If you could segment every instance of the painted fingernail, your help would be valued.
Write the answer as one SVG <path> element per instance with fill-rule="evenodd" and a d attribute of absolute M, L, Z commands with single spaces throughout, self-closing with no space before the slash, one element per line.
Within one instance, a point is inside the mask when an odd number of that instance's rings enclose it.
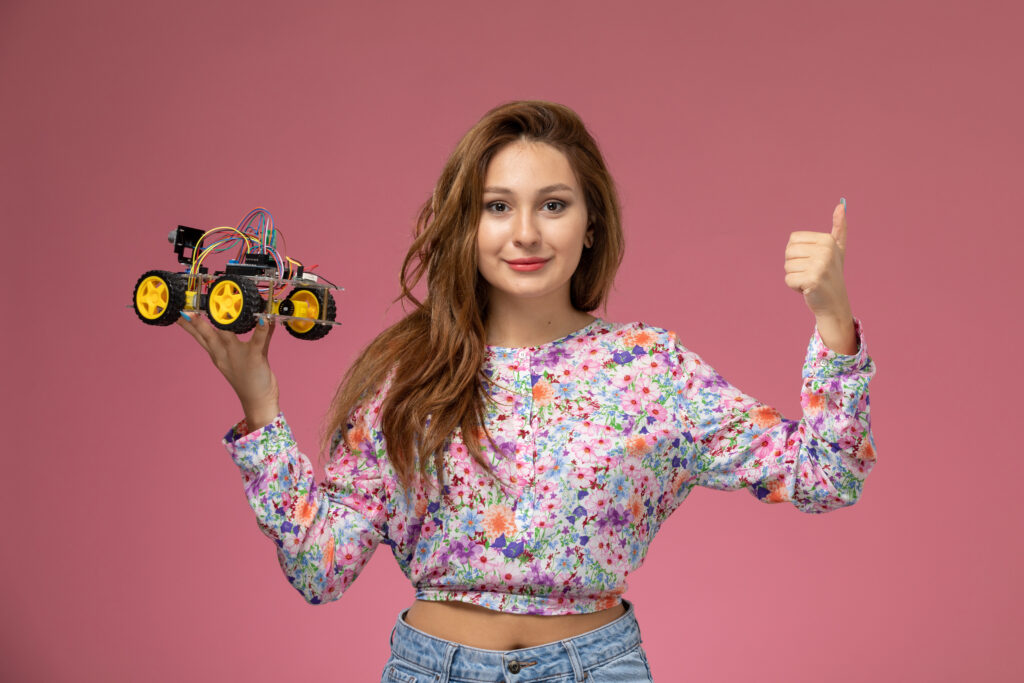
<path fill-rule="evenodd" d="M 186 313 L 187 312 L 181 311 L 181 316 L 187 320 L 187 321 L 191 321 L 191 317 Z"/>
<path fill-rule="evenodd" d="M 841 197 L 840 201 L 843 207 L 844 211 L 844 216 L 847 212 L 847 205 L 845 197 Z"/>
<path fill-rule="evenodd" d="M 259 325 L 264 326 L 265 324 L 265 320 L 262 318 L 260 318 L 259 321 Z"/>

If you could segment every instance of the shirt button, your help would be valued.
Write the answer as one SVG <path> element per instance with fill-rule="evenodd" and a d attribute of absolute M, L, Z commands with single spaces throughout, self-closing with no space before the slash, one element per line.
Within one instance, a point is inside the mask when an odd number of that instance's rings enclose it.
<path fill-rule="evenodd" d="M 514 674 L 519 673 L 521 668 L 520 664 L 516 661 L 511 661 L 508 666 L 509 671 Z"/>

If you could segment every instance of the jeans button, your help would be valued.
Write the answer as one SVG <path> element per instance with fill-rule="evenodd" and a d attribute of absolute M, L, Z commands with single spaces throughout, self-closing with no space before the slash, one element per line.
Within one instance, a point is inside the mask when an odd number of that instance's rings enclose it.
<path fill-rule="evenodd" d="M 511 661 L 508 666 L 509 671 L 514 674 L 519 673 L 521 668 L 520 664 L 516 661 Z"/>

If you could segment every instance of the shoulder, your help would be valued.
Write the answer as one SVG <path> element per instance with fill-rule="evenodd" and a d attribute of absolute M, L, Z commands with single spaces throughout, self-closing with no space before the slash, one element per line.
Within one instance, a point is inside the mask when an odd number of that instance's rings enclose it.
<path fill-rule="evenodd" d="M 594 364 L 604 371 L 674 376 L 678 375 L 678 368 L 682 349 L 673 331 L 639 321 L 615 322 L 602 320 L 574 343 L 569 353 L 574 362 Z"/>
<path fill-rule="evenodd" d="M 351 422 L 360 422 L 368 428 L 379 429 L 382 410 L 383 405 L 396 379 L 397 367 L 393 365 L 391 368 L 376 386 L 371 387 L 364 392 L 357 403 L 355 409 L 350 417 Z"/>
<path fill-rule="evenodd" d="M 621 322 L 602 321 L 594 333 L 593 337 L 596 342 L 606 346 L 611 346 L 639 354 L 641 352 L 664 352 L 678 347 L 678 339 L 676 333 L 666 328 L 651 325 L 641 321 Z"/>
<path fill-rule="evenodd" d="M 331 438 L 330 449 L 333 453 L 344 439 L 349 446 L 354 448 L 358 442 L 368 440 L 380 433 L 383 405 L 394 381 L 396 368 L 393 366 L 376 385 L 364 389 L 347 413 L 344 420 L 337 423 Z"/>

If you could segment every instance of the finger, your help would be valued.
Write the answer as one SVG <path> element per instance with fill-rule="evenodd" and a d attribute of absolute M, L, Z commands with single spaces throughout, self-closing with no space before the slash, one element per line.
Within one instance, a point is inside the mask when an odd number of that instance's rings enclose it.
<path fill-rule="evenodd" d="M 795 231 L 790 234 L 789 244 L 825 244 L 832 240 L 828 233 L 813 231 Z"/>
<path fill-rule="evenodd" d="M 188 334 L 194 338 L 205 351 L 210 352 L 210 348 L 208 343 L 199 331 L 198 331 L 194 321 L 186 318 L 183 316 L 175 323 L 185 330 Z"/>
<path fill-rule="evenodd" d="M 785 284 L 790 288 L 796 291 L 803 293 L 805 288 L 809 286 L 808 277 L 802 273 L 790 273 L 785 276 Z"/>
<path fill-rule="evenodd" d="M 264 342 L 264 346 L 263 351 L 264 357 L 267 357 L 269 351 L 269 347 L 271 339 L 276 329 L 276 322 L 270 322 L 268 326 L 268 330 L 266 338 Z"/>
<path fill-rule="evenodd" d="M 829 252 L 822 249 L 822 245 L 805 243 L 792 243 L 786 246 L 785 255 L 786 259 L 795 258 L 803 258 L 822 255 Z"/>
<path fill-rule="evenodd" d="M 201 315 L 193 314 L 193 324 L 196 330 L 204 339 L 211 357 L 217 367 L 223 369 L 224 365 L 236 352 L 237 347 L 242 343 L 234 332 L 222 329 L 212 324 Z"/>
<path fill-rule="evenodd" d="M 268 322 L 266 318 L 260 318 L 259 322 L 254 330 L 253 334 L 249 341 L 253 348 L 259 350 L 263 357 L 267 357 L 270 340 L 273 334 L 275 326 L 273 322 Z"/>
<path fill-rule="evenodd" d="M 813 260 L 806 258 L 798 258 L 796 259 L 787 259 L 784 264 L 784 269 L 786 273 L 794 273 L 809 271 L 813 265 Z"/>
<path fill-rule="evenodd" d="M 224 332 L 215 327 L 207 321 L 201 313 L 197 312 L 190 312 L 191 320 L 189 324 L 196 333 L 205 343 L 211 352 L 215 349 L 222 347 L 224 343 L 224 339 L 219 333 Z"/>
<path fill-rule="evenodd" d="M 265 343 L 266 337 L 269 331 L 267 321 L 264 317 L 258 317 L 257 322 L 249 341 L 254 347 L 262 348 Z"/>
<path fill-rule="evenodd" d="M 847 227 L 846 214 L 846 202 L 845 198 L 841 198 L 840 203 L 836 207 L 833 214 L 833 225 L 831 235 L 841 249 L 845 250 L 846 246 Z"/>
<path fill-rule="evenodd" d="M 222 329 L 208 324 L 204 326 L 214 338 L 218 340 L 221 346 L 226 348 L 234 345 L 238 345 L 244 343 L 238 337 L 237 333 L 227 330 Z"/>

